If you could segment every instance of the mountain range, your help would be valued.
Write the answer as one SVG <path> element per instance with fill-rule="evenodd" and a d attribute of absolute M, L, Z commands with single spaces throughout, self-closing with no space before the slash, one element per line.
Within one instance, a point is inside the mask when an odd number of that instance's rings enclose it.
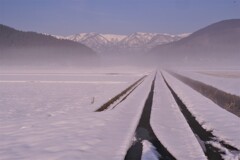
<path fill-rule="evenodd" d="M 106 55 L 127 54 L 131 54 L 135 53 L 139 54 L 141 53 L 145 53 L 151 49 L 151 48 L 161 44 L 165 44 L 171 42 L 179 40 L 189 35 L 188 33 L 179 35 L 175 35 L 156 33 L 149 33 L 138 32 L 128 35 L 105 34 L 95 33 L 83 33 L 67 36 L 66 37 L 60 36 L 55 36 L 56 38 L 61 39 L 65 39 L 70 40 L 81 43 L 91 48 L 95 51 L 101 55 Z"/>
<path fill-rule="evenodd" d="M 86 62 L 84 57 L 98 57 L 93 50 L 95 50 L 100 55 L 105 55 L 105 56 L 121 54 L 129 55 L 131 54 L 134 61 L 143 53 L 147 57 L 152 57 L 157 64 L 169 63 L 174 64 L 204 64 L 206 61 L 209 64 L 217 64 L 224 65 L 224 63 L 239 65 L 240 53 L 240 19 L 231 19 L 218 22 L 205 27 L 196 31 L 191 34 L 175 35 L 152 33 L 145 33 L 137 32 L 127 36 L 125 35 L 104 34 L 94 33 L 83 33 L 75 35 L 63 37 L 57 36 L 53 36 L 32 32 L 23 32 L 0 24 L 0 65 L 9 65 L 18 63 L 22 65 L 33 64 L 69 65 L 73 64 L 77 65 Z"/>
<path fill-rule="evenodd" d="M 45 64 L 52 65 L 71 65 L 71 63 L 79 64 L 83 62 L 87 58 L 96 56 L 93 50 L 86 46 L 82 44 L 68 40 L 58 39 L 51 36 L 33 32 L 28 32 L 20 31 L 4 25 L 0 25 L 0 64 L 11 65 L 17 65 L 15 64 L 24 65 L 32 64 L 36 65 L 41 64 L 47 65 Z"/>

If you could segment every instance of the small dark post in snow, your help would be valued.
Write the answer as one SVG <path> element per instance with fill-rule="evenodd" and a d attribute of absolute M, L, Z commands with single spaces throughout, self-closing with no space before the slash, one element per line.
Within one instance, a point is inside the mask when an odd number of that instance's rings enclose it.
<path fill-rule="evenodd" d="M 92 104 L 94 104 L 95 98 L 96 97 L 92 97 L 91 105 Z"/>

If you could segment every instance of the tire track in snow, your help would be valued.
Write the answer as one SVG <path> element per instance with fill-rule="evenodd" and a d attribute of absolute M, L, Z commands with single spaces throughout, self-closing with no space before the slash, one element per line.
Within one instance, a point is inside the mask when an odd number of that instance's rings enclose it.
<path fill-rule="evenodd" d="M 144 76 L 135 82 L 127 88 L 117 95 L 104 104 L 94 112 L 101 112 L 111 108 L 112 109 L 113 109 L 120 103 L 126 99 L 129 95 L 130 94 L 142 83 L 147 76 L 146 75 Z"/>
<path fill-rule="evenodd" d="M 184 83 L 207 98 L 211 100 L 216 104 L 226 110 L 230 112 L 239 117 L 240 117 L 240 97 L 235 95 L 230 94 L 211 86 L 206 84 L 199 81 L 197 81 L 187 77 L 171 71 L 168 71 L 169 75 L 170 74 Z"/>
<path fill-rule="evenodd" d="M 135 132 L 135 139 L 132 144 L 132 145 L 129 149 L 125 157 L 125 160 L 141 160 L 142 156 L 143 146 L 143 141 L 146 140 L 150 142 L 156 150 L 156 151 L 153 151 L 153 155 L 155 152 L 155 156 L 158 156 L 160 160 L 175 160 L 175 159 L 171 154 L 161 143 L 157 138 L 150 124 L 150 119 L 152 107 L 152 105 L 154 90 L 156 75 L 152 83 L 151 89 L 147 99 L 139 122 Z M 156 153 L 157 150 L 158 153 Z"/>
<path fill-rule="evenodd" d="M 203 128 L 202 126 L 196 119 L 188 109 L 178 96 L 173 90 L 168 83 L 162 73 L 162 76 L 167 86 L 171 92 L 181 111 L 190 127 L 196 136 L 205 154 L 208 158 L 210 160 L 219 160 L 223 159 L 223 155 L 226 154 L 226 151 L 230 151 L 231 153 L 238 152 L 240 151 L 236 148 L 228 144 L 223 141 L 219 141 L 217 137 L 215 137 L 212 133 L 212 131 L 209 131 Z"/>

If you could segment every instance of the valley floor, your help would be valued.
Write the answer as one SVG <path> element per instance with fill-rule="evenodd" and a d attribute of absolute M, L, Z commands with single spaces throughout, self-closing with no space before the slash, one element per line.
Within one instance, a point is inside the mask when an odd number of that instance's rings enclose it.
<path fill-rule="evenodd" d="M 240 159 L 240 118 L 238 113 L 240 113 L 239 88 L 240 81 L 237 70 L 230 75 L 225 72 L 201 71 L 169 71 L 159 70 L 155 71 L 139 70 L 124 72 L 113 72 L 109 70 L 104 72 L 74 73 L 0 73 L 0 159 L 8 160 L 29 159 L 74 160 L 85 159 L 92 160 L 96 159 L 101 160 L 109 159 L 114 160 L 151 159 L 173 159 L 184 160 L 217 159 L 236 160 Z M 201 83 L 207 89 L 208 95 L 196 88 L 195 80 Z M 220 100 L 214 89 L 223 92 L 222 96 L 227 97 L 225 101 L 218 103 Z M 180 76 L 187 77 L 188 81 Z"/>

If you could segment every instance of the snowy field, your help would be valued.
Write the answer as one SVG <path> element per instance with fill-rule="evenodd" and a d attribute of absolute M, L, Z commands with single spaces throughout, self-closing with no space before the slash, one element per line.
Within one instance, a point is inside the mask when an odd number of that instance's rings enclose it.
<path fill-rule="evenodd" d="M 179 73 L 190 78 L 204 83 L 212 86 L 225 92 L 235 95 L 240 96 L 240 74 L 239 70 L 235 70 L 237 71 L 202 71 L 198 72 L 190 71 L 180 71 Z"/>
<path fill-rule="evenodd" d="M 220 70 L 216 71 L 213 71 L 214 70 L 210 71 L 199 71 L 199 73 L 212 76 L 218 77 L 233 78 L 240 78 L 240 71 L 238 70 L 223 71 L 218 71 Z"/>
<path fill-rule="evenodd" d="M 101 117 L 101 113 L 95 113 L 94 111 L 103 104 L 117 94 L 126 88 L 145 74 L 54 74 L 1 74 L 0 77 L 0 140 L 0 157 L 4 159 L 73 159 L 77 157 L 100 141 L 102 135 L 97 135 L 98 129 L 101 131 L 106 122 L 108 117 Z M 92 132 L 98 137 L 94 137 L 88 138 Z"/>
<path fill-rule="evenodd" d="M 136 141 L 137 128 L 144 114 L 145 109 L 151 105 L 150 116 L 147 120 L 157 139 L 175 159 L 179 160 L 194 159 L 198 160 L 203 159 L 210 159 L 205 146 L 210 145 L 218 149 L 221 153 L 222 159 L 231 160 L 238 160 L 240 157 L 240 140 L 238 135 L 240 134 L 240 118 L 221 108 L 211 101 L 172 76 L 164 71 L 154 71 L 148 72 L 141 70 L 136 71 L 122 72 L 113 72 L 69 73 L 0 73 L 0 159 L 7 160 L 20 160 L 18 159 L 35 160 L 104 160 L 108 159 L 115 160 L 120 160 L 124 159 L 129 160 L 125 157 L 129 149 Z M 207 141 L 201 139 L 188 118 L 180 106 L 178 100 L 173 96 L 174 91 L 189 111 L 196 119 L 204 130 L 212 132 L 214 138 Z M 140 154 L 142 160 L 157 159 L 162 156 L 162 149 L 156 148 L 152 142 L 150 136 L 150 139 L 142 139 L 142 149 Z M 184 74 L 191 78 L 198 77 L 212 77 L 214 80 L 219 77 L 185 71 Z M 114 100 L 115 95 L 121 95 L 119 99 L 110 104 L 106 109 L 96 112 L 96 110 Z M 153 92 L 152 103 L 147 103 L 151 94 Z M 144 135 L 150 134 L 150 130 L 145 130 Z M 208 85 L 210 80 L 206 78 Z M 214 86 L 215 81 L 211 81 Z M 225 144 L 229 144 L 226 148 Z"/>

